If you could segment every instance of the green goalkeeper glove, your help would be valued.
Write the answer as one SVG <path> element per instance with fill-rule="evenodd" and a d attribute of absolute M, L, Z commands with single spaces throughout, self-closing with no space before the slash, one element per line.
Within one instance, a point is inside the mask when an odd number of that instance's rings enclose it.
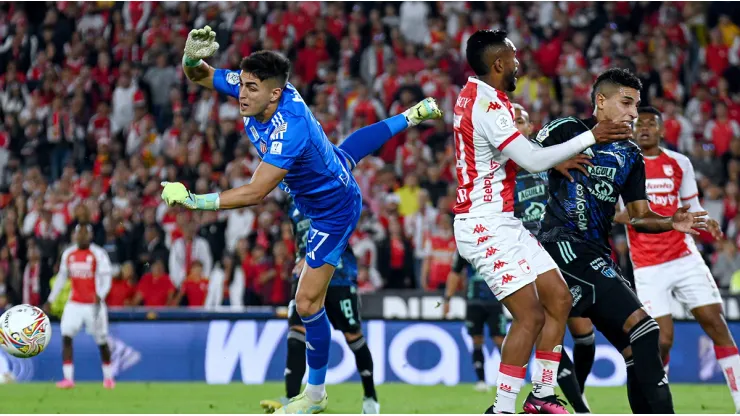
<path fill-rule="evenodd" d="M 194 29 L 190 31 L 184 49 L 183 61 L 186 66 L 195 66 L 199 65 L 202 59 L 210 57 L 219 49 L 219 44 L 215 41 L 216 33 L 208 26 L 206 26 L 202 29 Z"/>
<path fill-rule="evenodd" d="M 161 197 L 168 206 L 179 204 L 191 210 L 218 210 L 220 201 L 219 194 L 213 193 L 203 195 L 193 194 L 180 182 L 173 183 L 164 181 L 160 183 L 163 188 Z"/>

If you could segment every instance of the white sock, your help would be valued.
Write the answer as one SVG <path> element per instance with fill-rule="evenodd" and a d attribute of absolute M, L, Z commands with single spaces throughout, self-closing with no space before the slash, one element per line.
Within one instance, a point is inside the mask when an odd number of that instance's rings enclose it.
<path fill-rule="evenodd" d="M 102 371 L 104 380 L 113 379 L 113 371 L 110 365 L 111 364 L 104 364 L 106 363 L 102 364 Z"/>
<path fill-rule="evenodd" d="M 502 412 L 515 413 L 516 399 L 524 383 L 524 378 L 526 374 L 526 368 L 510 365 L 500 364 L 499 373 L 497 383 L 498 388 L 494 405 L 494 412 L 498 413 Z"/>
<path fill-rule="evenodd" d="M 325 384 L 315 385 L 307 384 L 305 390 L 307 397 L 314 402 L 318 402 L 322 400 L 326 393 L 325 388 Z"/>
<path fill-rule="evenodd" d="M 535 351 L 535 364 L 533 374 L 532 372 L 533 395 L 538 398 L 542 398 L 554 395 L 557 381 L 556 377 L 561 355 L 561 352 Z M 560 351 L 560 345 L 554 349 Z"/>
<path fill-rule="evenodd" d="M 740 412 L 740 356 L 737 347 L 723 347 L 715 346 L 714 348 L 717 359 L 724 375 L 736 408 L 736 412 Z"/>
<path fill-rule="evenodd" d="M 63 375 L 65 380 L 69 380 L 72 381 L 74 380 L 74 365 L 70 362 L 68 363 L 64 363 L 63 366 Z"/>

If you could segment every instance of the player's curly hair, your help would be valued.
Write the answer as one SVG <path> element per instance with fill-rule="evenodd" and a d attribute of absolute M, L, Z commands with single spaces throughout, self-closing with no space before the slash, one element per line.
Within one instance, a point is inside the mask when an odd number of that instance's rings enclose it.
<path fill-rule="evenodd" d="M 592 106 L 596 107 L 595 99 L 597 94 L 601 92 L 602 88 L 606 86 L 621 86 L 633 88 L 639 91 L 642 89 L 642 83 L 639 78 L 627 69 L 617 68 L 609 68 L 598 76 L 592 88 L 591 97 Z"/>
<path fill-rule="evenodd" d="M 486 51 L 493 46 L 504 45 L 508 33 L 504 30 L 478 30 L 470 36 L 467 42 L 466 51 L 466 57 L 469 64 L 477 76 L 485 75 L 489 73 L 490 69 L 484 58 Z"/>
<path fill-rule="evenodd" d="M 240 66 L 241 70 L 245 72 L 250 73 L 261 81 L 268 79 L 276 79 L 280 85 L 285 85 L 289 77 L 291 70 L 291 63 L 287 58 L 278 52 L 263 50 L 251 54 L 242 60 Z"/>

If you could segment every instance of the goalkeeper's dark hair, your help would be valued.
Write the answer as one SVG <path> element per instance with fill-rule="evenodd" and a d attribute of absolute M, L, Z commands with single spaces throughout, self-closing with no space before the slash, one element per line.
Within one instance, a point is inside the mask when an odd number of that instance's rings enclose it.
<path fill-rule="evenodd" d="M 658 120 L 662 123 L 663 122 L 662 115 L 662 114 L 659 110 L 654 107 L 650 106 L 645 106 L 643 107 L 639 107 L 638 110 L 638 115 L 641 114 L 651 114 L 656 116 Z"/>
<path fill-rule="evenodd" d="M 269 79 L 276 79 L 282 87 L 286 84 L 291 71 L 291 63 L 287 58 L 278 52 L 263 50 L 251 54 L 243 59 L 240 65 L 240 69 L 245 72 L 250 73 L 261 81 Z"/>
<path fill-rule="evenodd" d="M 487 75 L 490 71 L 490 63 L 486 62 L 485 56 L 488 51 L 497 46 L 506 46 L 505 41 L 507 37 L 507 32 L 503 30 L 478 30 L 468 38 L 466 49 L 466 56 L 468 63 L 477 76 Z"/>
<path fill-rule="evenodd" d="M 596 106 L 595 100 L 598 93 L 602 93 L 604 88 L 619 86 L 633 88 L 639 91 L 642 89 L 642 83 L 639 78 L 627 69 L 617 68 L 612 68 L 605 71 L 598 76 L 592 88 L 591 99 L 592 106 Z"/>

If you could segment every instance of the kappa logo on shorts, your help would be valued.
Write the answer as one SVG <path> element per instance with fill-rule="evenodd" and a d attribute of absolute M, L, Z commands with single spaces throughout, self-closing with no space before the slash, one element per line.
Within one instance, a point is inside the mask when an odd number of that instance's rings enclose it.
<path fill-rule="evenodd" d="M 480 236 L 482 237 L 478 237 L 477 244 L 478 245 L 486 241 L 491 237 L 489 236 Z"/>
<path fill-rule="evenodd" d="M 502 276 L 502 285 L 504 285 L 510 282 L 515 279 L 515 276 L 508 274 L 506 274 Z"/>
<path fill-rule="evenodd" d="M 525 259 L 523 259 L 519 261 L 518 264 L 521 269 L 525 274 L 529 274 L 531 271 L 531 269 L 528 263 Z"/>
<path fill-rule="evenodd" d="M 497 248 L 493 247 L 488 247 L 486 251 L 486 258 L 487 258 L 492 255 L 493 255 L 499 251 Z"/>
<path fill-rule="evenodd" d="M 501 260 L 499 260 L 495 262 L 493 268 L 494 271 L 498 270 L 506 265 L 507 263 Z"/>
<path fill-rule="evenodd" d="M 473 232 L 473 234 L 477 234 L 481 233 L 489 231 L 488 230 L 486 227 L 480 224 L 477 224 L 474 229 Z"/>
<path fill-rule="evenodd" d="M 572 303 L 572 307 L 576 307 L 574 306 L 579 302 L 582 297 L 582 289 L 579 285 L 575 285 L 569 289 L 571 293 L 573 299 Z"/>

